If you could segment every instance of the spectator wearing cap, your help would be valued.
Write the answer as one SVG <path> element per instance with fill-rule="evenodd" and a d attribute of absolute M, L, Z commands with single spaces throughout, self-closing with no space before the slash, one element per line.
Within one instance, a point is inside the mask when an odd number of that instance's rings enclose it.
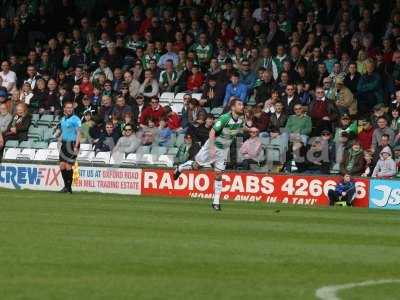
<path fill-rule="evenodd" d="M 340 171 L 342 175 L 347 174 L 349 174 L 353 176 L 361 176 L 365 169 L 365 166 L 364 153 L 359 141 L 356 140 L 352 142 L 352 147 L 344 151 L 344 154 L 341 162 L 340 163 Z"/>
<path fill-rule="evenodd" d="M 230 97 L 236 97 L 240 99 L 243 103 L 247 103 L 247 94 L 248 90 L 246 85 L 240 82 L 239 78 L 239 74 L 235 72 L 231 76 L 231 83 L 229 83 L 226 87 L 225 95 L 223 104 L 224 106 L 228 105 Z"/>
<path fill-rule="evenodd" d="M 361 146 L 364 150 L 370 150 L 372 146 L 372 138 L 374 130 L 370 120 L 367 118 L 365 118 L 359 121 L 362 127 L 362 129 L 358 134 L 357 139 Z"/>
<path fill-rule="evenodd" d="M 344 114 L 342 113 L 347 113 L 352 116 L 356 116 L 357 114 L 357 102 L 350 90 L 344 85 L 344 81 L 341 77 L 337 77 L 335 81 L 336 92 L 332 95 L 336 105 L 339 111 L 339 113 Z"/>
<path fill-rule="evenodd" d="M 142 127 L 146 127 L 148 122 L 146 121 L 152 118 L 152 122 L 153 120 L 155 126 L 158 127 L 159 126 L 159 122 L 161 118 L 164 114 L 165 113 L 163 107 L 160 105 L 158 97 L 151 97 L 150 102 L 150 106 L 146 107 L 142 112 L 140 116 L 140 126 Z"/>

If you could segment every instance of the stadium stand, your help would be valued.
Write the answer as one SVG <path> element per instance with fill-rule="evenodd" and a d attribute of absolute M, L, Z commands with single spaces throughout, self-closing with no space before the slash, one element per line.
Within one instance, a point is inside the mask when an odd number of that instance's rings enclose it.
<path fill-rule="evenodd" d="M 160 6 L 161 1 L 153 1 L 144 6 L 137 2 L 127 1 L 90 10 L 79 1 L 37 1 L 36 5 L 30 5 L 28 1 L 6 1 L 0 16 L 0 58 L 2 62 L 0 76 L 0 145 L 2 160 L 22 160 L 49 161 L 58 159 L 58 145 L 54 134 L 61 116 L 63 101 L 74 101 L 75 113 L 82 119 L 81 146 L 78 159 L 80 163 L 161 165 L 171 167 L 177 162 L 180 149 L 191 148 L 183 136 L 189 132 L 196 143 L 203 145 L 215 119 L 225 112 L 224 105 L 232 97 L 239 97 L 246 105 L 244 117 L 246 126 L 240 140 L 232 145 L 230 168 L 243 167 L 240 149 L 249 136 L 249 129 L 257 127 L 262 150 L 256 160 L 258 166 L 268 166 L 268 170 L 322 174 L 348 173 L 370 177 L 386 146 L 390 149 L 390 159 L 400 163 L 400 9 L 398 1 L 384 1 L 371 4 L 352 1 L 300 1 L 298 7 L 289 1 L 237 1 L 225 6 L 223 1 L 168 1 Z M 115 159 L 113 150 L 122 136 L 130 143 L 123 146 L 122 159 Z M 123 128 L 130 123 L 136 132 L 129 137 Z M 106 132 L 105 123 L 113 123 L 113 132 Z M 18 111 L 18 104 L 26 104 L 27 112 Z M 230 82 L 233 74 L 239 75 L 239 83 Z M 397 171 L 384 176 L 397 176 Z"/>

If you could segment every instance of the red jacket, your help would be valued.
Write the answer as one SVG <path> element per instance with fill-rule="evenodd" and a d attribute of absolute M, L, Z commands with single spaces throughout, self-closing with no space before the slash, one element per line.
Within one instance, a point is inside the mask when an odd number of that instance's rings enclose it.
<path fill-rule="evenodd" d="M 371 148 L 372 142 L 372 137 L 374 130 L 374 128 L 372 127 L 368 130 L 363 130 L 358 134 L 358 138 L 357 138 L 360 143 L 361 147 L 365 150 L 367 150 Z"/>
<path fill-rule="evenodd" d="M 157 110 L 152 110 L 154 109 L 150 106 L 144 109 L 141 114 L 140 119 L 140 124 L 145 125 L 147 125 L 147 122 L 149 118 L 152 118 L 154 121 L 156 127 L 160 126 L 159 125 L 159 122 L 161 118 L 164 114 L 164 110 L 161 104 Z"/>
<path fill-rule="evenodd" d="M 89 82 L 85 84 L 83 83 L 80 84 L 80 89 L 86 96 L 91 97 L 93 95 L 93 91 L 94 87 L 93 87 L 92 83 Z"/>
<path fill-rule="evenodd" d="M 204 76 L 202 73 L 198 73 L 195 75 L 190 75 L 187 80 L 187 90 L 192 91 L 196 89 L 198 89 L 202 87 L 204 80 Z"/>
<path fill-rule="evenodd" d="M 175 130 L 181 127 L 181 120 L 178 114 L 177 114 L 173 112 L 168 117 L 167 124 L 169 129 L 170 128 L 171 130 Z"/>

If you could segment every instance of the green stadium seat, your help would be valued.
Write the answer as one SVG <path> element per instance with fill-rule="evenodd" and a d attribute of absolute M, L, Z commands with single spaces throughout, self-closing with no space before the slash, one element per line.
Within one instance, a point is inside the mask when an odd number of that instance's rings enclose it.
<path fill-rule="evenodd" d="M 6 142 L 5 147 L 6 148 L 18 148 L 19 142 L 18 140 L 10 140 Z"/>
<path fill-rule="evenodd" d="M 211 114 L 215 115 L 213 116 L 216 117 L 220 116 L 223 112 L 223 107 L 216 107 L 211 110 Z"/>
<path fill-rule="evenodd" d="M 176 155 L 178 152 L 178 148 L 176 147 L 171 147 L 167 149 L 167 153 L 168 155 L 172 155 L 176 156 Z"/>
<path fill-rule="evenodd" d="M 37 149 L 47 149 L 48 147 L 48 143 L 46 142 L 35 142 L 32 144 L 32 148 Z"/>
<path fill-rule="evenodd" d="M 34 141 L 30 139 L 30 140 L 20 142 L 20 143 L 18 147 L 21 148 L 32 148 L 32 146 Z"/>
<path fill-rule="evenodd" d="M 161 147 L 152 147 L 151 152 L 151 154 L 156 155 L 165 155 L 167 152 L 167 148 L 165 147 L 159 146 Z"/>
<path fill-rule="evenodd" d="M 29 128 L 28 133 L 28 137 L 36 140 L 40 140 L 42 139 L 43 129 L 39 127 L 36 127 L 32 125 Z"/>
<path fill-rule="evenodd" d="M 40 118 L 40 115 L 38 114 L 32 114 L 31 124 L 35 126 L 36 126 L 37 123 Z"/>
<path fill-rule="evenodd" d="M 184 138 L 185 134 L 182 133 L 178 135 L 175 143 L 175 146 L 178 147 L 184 143 Z"/>
<path fill-rule="evenodd" d="M 47 127 L 51 125 L 54 119 L 54 116 L 52 115 L 42 115 L 42 116 L 39 121 L 38 119 L 37 125 L 39 126 L 42 125 L 47 126 Z"/>

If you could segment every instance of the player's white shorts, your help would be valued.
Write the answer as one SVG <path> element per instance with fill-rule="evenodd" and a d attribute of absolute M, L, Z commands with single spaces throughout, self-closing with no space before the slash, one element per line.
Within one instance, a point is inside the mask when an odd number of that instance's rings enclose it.
<path fill-rule="evenodd" d="M 227 161 L 228 156 L 229 152 L 229 148 L 225 149 L 220 149 L 216 147 L 214 147 L 215 151 L 210 150 L 209 142 L 207 139 L 207 141 L 199 151 L 196 156 L 195 160 L 200 166 L 205 167 L 206 167 L 213 164 L 216 171 L 224 171 L 225 169 L 225 164 Z"/>

